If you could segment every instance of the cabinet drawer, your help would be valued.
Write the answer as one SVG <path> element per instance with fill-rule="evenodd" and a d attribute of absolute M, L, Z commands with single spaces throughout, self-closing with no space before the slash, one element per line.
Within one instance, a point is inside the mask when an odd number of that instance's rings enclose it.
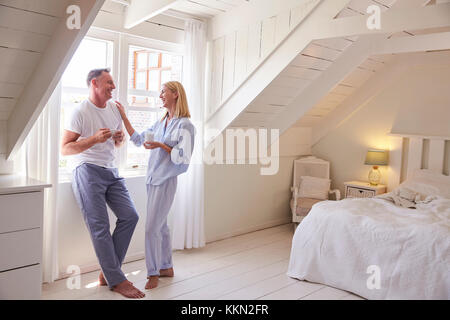
<path fill-rule="evenodd" d="M 349 198 L 369 198 L 375 196 L 375 191 L 371 190 L 367 190 L 358 188 L 351 187 L 347 187 L 347 195 L 345 195 Z"/>
<path fill-rule="evenodd" d="M 42 229 L 34 229 L 22 231 L 0 234 L 0 271 L 2 271 L 25 266 L 35 264 L 41 262 L 42 249 L 42 234 L 41 236 Z"/>
<path fill-rule="evenodd" d="M 28 299 L 41 299 L 41 265 L 35 265 L 33 266 L 27 267 L 4 272 L 0 272 L 0 300 L 7 299 L 13 300 Z"/>
<path fill-rule="evenodd" d="M 43 191 L 39 192 L 35 192 L 15 194 L 0 195 L 0 233 L 37 228 L 41 227 L 43 210 Z"/>

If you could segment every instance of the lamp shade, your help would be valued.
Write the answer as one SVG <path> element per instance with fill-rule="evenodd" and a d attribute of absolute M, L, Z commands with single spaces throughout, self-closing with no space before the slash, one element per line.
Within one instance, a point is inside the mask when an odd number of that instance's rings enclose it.
<path fill-rule="evenodd" d="M 365 161 L 366 166 L 367 165 L 387 165 L 388 163 L 388 151 L 386 150 L 379 150 L 371 149 L 373 150 L 368 150 Z"/>

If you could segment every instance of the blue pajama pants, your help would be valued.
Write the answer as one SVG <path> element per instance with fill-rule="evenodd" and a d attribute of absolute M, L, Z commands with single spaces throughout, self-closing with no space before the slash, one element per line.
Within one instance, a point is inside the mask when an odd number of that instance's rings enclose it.
<path fill-rule="evenodd" d="M 121 269 L 121 266 L 124 259 L 133 233 L 138 221 L 138 215 L 134 205 L 130 197 L 123 178 L 118 176 L 118 170 L 114 168 L 106 168 L 91 164 L 86 163 L 77 167 L 73 173 L 73 181 L 72 186 L 76 199 L 81 210 L 103 273 L 109 287 L 112 287 L 127 279 Z M 106 203 L 111 209 L 117 217 L 116 228 L 111 236 L 108 213 Z"/>
<path fill-rule="evenodd" d="M 147 275 L 152 276 L 159 275 L 159 269 L 167 269 L 172 267 L 172 250 L 170 236 L 170 232 L 167 223 L 167 217 L 173 202 L 177 185 L 177 177 L 171 177 L 160 185 L 155 185 L 147 184 L 147 193 L 148 197 L 147 206 L 147 216 L 145 232 L 145 247 L 146 259 Z"/>

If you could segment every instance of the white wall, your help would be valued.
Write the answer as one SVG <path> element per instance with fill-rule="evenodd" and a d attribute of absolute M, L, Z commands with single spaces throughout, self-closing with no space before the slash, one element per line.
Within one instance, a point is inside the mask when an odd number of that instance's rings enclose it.
<path fill-rule="evenodd" d="M 279 170 L 276 175 L 264 176 L 260 174 L 260 165 L 241 165 L 235 164 L 211 165 L 205 167 L 205 229 L 207 241 L 213 241 L 281 224 L 288 223 L 292 220 L 289 204 L 291 194 L 290 189 L 292 185 L 293 161 L 303 155 L 311 155 L 310 142 L 310 130 L 306 128 L 291 128 L 280 137 L 280 151 Z"/>
<path fill-rule="evenodd" d="M 405 133 L 429 135 L 450 136 L 450 60 L 448 65 L 436 66 L 421 66 L 411 67 L 394 83 L 389 87 L 384 88 L 381 92 L 366 105 L 361 108 L 338 127 L 332 130 L 312 148 L 314 155 L 331 161 L 331 173 L 333 188 L 338 188 L 343 192 L 343 182 L 351 180 L 361 180 L 366 181 L 370 166 L 363 165 L 367 148 L 389 149 L 389 133 L 393 130 L 399 133 Z M 387 167 L 381 167 L 382 175 L 382 183 L 387 183 Z M 449 148 L 447 144 L 446 169 L 447 175 L 450 161 Z"/>

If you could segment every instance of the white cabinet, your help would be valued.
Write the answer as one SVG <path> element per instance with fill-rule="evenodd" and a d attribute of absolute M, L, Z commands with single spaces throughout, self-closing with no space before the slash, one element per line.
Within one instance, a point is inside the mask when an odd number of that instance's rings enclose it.
<path fill-rule="evenodd" d="M 376 186 L 371 185 L 366 182 L 356 181 L 344 182 L 345 190 L 345 198 L 370 198 L 375 196 L 386 192 L 386 186 L 381 184 Z"/>
<path fill-rule="evenodd" d="M 40 299 L 42 279 L 41 273 L 42 251 L 42 232 L 43 210 L 44 188 L 51 186 L 35 180 L 12 176 L 0 176 L 0 299 Z"/>

